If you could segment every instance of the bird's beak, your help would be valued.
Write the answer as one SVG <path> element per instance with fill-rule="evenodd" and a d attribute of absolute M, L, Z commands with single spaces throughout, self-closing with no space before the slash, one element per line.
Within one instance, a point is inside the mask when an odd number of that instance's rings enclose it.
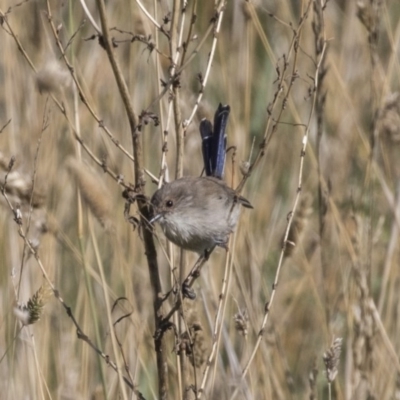
<path fill-rule="evenodd" d="M 151 224 L 152 224 L 157 221 L 162 217 L 162 214 L 160 213 L 156 214 L 149 222 Z"/>

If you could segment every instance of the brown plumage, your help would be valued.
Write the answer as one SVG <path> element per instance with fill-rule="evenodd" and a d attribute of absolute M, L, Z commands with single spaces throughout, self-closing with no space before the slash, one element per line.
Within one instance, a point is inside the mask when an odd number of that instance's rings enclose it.
<path fill-rule="evenodd" d="M 166 184 L 155 192 L 151 200 L 154 214 L 152 221 L 159 222 L 167 238 L 179 247 L 202 254 L 216 246 L 226 247 L 230 235 L 235 229 L 240 213 L 240 206 L 252 208 L 250 202 L 238 194 L 221 180 L 210 177 L 185 177 Z"/>

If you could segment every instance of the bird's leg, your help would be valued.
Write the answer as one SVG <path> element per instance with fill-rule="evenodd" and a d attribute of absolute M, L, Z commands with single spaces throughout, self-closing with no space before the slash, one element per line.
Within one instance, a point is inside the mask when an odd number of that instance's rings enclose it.
<path fill-rule="evenodd" d="M 209 250 L 205 250 L 204 254 L 200 256 L 194 265 L 192 269 L 184 281 L 182 285 L 182 289 L 183 297 L 190 298 L 188 299 L 194 300 L 196 296 L 195 292 L 191 288 L 194 282 L 200 275 L 201 268 L 205 264 L 213 250 L 214 250 L 215 246 Z"/>
<path fill-rule="evenodd" d="M 200 273 L 201 268 L 206 261 L 207 260 L 206 255 L 201 255 L 196 262 L 188 275 L 184 281 L 182 285 L 182 291 L 183 297 L 193 300 L 197 297 L 193 289 L 191 289 L 192 286 L 194 282 L 198 277 Z"/>

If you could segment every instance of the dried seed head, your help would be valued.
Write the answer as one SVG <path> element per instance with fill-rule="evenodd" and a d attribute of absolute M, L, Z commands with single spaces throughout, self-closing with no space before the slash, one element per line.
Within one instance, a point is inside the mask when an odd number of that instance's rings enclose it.
<path fill-rule="evenodd" d="M 381 109 L 380 109 L 376 124 L 377 132 L 380 144 L 380 156 L 386 173 L 389 179 L 392 179 L 395 183 L 400 177 L 400 166 L 398 162 L 398 156 L 400 148 L 400 92 L 395 92 L 387 96 Z"/>
<path fill-rule="evenodd" d="M 329 383 L 333 382 L 337 375 L 338 371 L 338 366 L 340 359 L 341 350 L 342 342 L 342 337 L 334 339 L 330 348 L 325 352 L 323 356 L 323 360 L 325 365 L 327 378 Z"/>
<path fill-rule="evenodd" d="M 206 343 L 207 342 L 202 327 L 199 323 L 195 323 L 189 327 L 189 331 L 190 332 L 186 331 L 181 335 L 179 343 L 177 346 L 177 353 L 180 354 L 183 352 L 189 359 L 190 362 L 194 367 L 199 368 L 203 365 L 206 360 L 207 356 L 207 351 L 208 347 Z"/>
<path fill-rule="evenodd" d="M 386 99 L 380 114 L 378 126 L 380 135 L 385 139 L 393 143 L 400 143 L 400 92 L 396 92 L 390 94 Z"/>
<path fill-rule="evenodd" d="M 0 152 L 0 181 L 3 181 L 6 173 L 8 173 L 6 190 L 8 194 L 14 197 L 13 201 L 21 204 L 21 207 L 31 204 L 31 196 L 32 198 L 32 204 L 33 208 L 39 208 L 43 206 L 45 198 L 45 195 L 36 183 L 33 192 L 33 197 L 32 194 L 32 177 L 30 173 L 25 173 L 21 172 L 18 163 L 16 163 L 14 158 L 9 158 Z M 13 166 L 11 171 L 8 166 Z"/>
<path fill-rule="evenodd" d="M 248 323 L 249 319 L 247 310 L 245 309 L 240 311 L 234 315 L 235 324 L 235 328 L 239 333 L 240 334 L 246 338 L 248 333 Z"/>
<path fill-rule="evenodd" d="M 94 172 L 90 171 L 88 166 L 75 159 L 69 159 L 67 162 L 68 169 L 75 179 L 80 190 L 83 198 L 87 205 L 103 227 L 107 230 L 113 230 L 113 224 L 111 216 L 112 205 L 111 202 L 110 197 L 102 183 L 101 179 Z"/>
<path fill-rule="evenodd" d="M 38 72 L 36 78 L 36 82 L 38 89 L 40 93 L 49 92 L 58 94 L 61 90 L 67 87 L 71 84 L 71 77 L 69 73 L 64 69 L 61 66 L 58 62 L 53 60 L 46 63 Z"/>
<path fill-rule="evenodd" d="M 189 358 L 191 363 L 195 368 L 200 368 L 205 362 L 207 358 L 208 349 L 207 342 L 204 332 L 200 324 L 193 324 L 190 328 L 193 344 L 192 350 L 193 352 L 193 356 Z"/>
<path fill-rule="evenodd" d="M 39 320 L 41 316 L 43 309 L 46 304 L 52 293 L 52 289 L 46 281 L 28 301 L 26 305 L 19 305 L 15 307 L 14 312 L 18 319 L 25 325 L 33 324 Z"/>

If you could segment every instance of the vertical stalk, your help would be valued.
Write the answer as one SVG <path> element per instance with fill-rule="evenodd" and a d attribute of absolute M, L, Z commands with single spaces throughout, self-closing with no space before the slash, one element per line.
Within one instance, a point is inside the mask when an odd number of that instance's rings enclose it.
<path fill-rule="evenodd" d="M 114 55 L 106 15 L 104 0 L 97 0 L 97 5 L 101 22 L 103 43 L 107 53 L 128 118 L 131 132 L 134 160 L 135 184 L 135 191 L 140 194 L 144 194 L 144 188 L 145 182 L 144 175 L 143 154 L 142 139 L 138 124 L 138 118 L 133 109 L 127 85 L 124 79 L 119 65 Z M 152 232 L 148 229 L 143 229 L 143 237 L 150 277 L 150 281 L 153 294 L 153 303 L 155 323 L 155 331 L 154 340 L 157 362 L 159 394 L 159 399 L 164 400 L 168 398 L 168 383 L 167 376 L 168 368 L 166 356 L 167 350 L 163 338 L 163 330 L 161 324 L 163 320 L 161 291 L 162 293 L 156 249 Z M 146 226 L 150 216 L 150 212 L 146 199 L 138 199 L 138 205 L 142 226 Z"/>

